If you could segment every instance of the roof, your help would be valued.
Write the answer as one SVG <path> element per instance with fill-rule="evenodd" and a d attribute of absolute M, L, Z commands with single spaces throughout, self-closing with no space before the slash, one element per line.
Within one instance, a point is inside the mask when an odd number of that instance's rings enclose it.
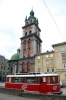
<path fill-rule="evenodd" d="M 28 75 L 30 74 L 26 75 L 8 75 L 5 77 L 36 77 L 40 76 L 38 77 L 45 76 L 58 76 L 58 74 L 45 74 L 41 73 L 43 74 L 34 74 Z"/>
<path fill-rule="evenodd" d="M 35 56 L 43 55 L 46 54 L 50 54 L 55 52 L 52 50 L 53 51 L 49 51 L 42 53 L 35 54 Z"/>
<path fill-rule="evenodd" d="M 53 44 L 52 47 L 58 46 L 66 44 L 66 42 L 60 42 L 62 43 Z"/>

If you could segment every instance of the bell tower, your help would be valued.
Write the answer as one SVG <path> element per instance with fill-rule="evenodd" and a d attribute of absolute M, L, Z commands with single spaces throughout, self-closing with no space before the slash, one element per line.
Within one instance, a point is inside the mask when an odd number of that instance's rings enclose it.
<path fill-rule="evenodd" d="M 25 25 L 22 27 L 23 31 L 21 39 L 20 37 L 21 41 L 21 44 L 20 55 L 19 65 L 20 64 L 19 70 L 20 68 L 23 73 L 23 71 L 28 72 L 34 72 L 34 62 L 35 64 L 34 60 L 35 54 L 41 53 L 41 46 L 42 40 L 40 38 L 40 33 L 41 31 L 38 25 L 39 25 L 38 20 L 34 15 L 34 11 L 32 10 L 31 9 L 29 17 L 27 19 L 27 15 L 25 19 Z"/>

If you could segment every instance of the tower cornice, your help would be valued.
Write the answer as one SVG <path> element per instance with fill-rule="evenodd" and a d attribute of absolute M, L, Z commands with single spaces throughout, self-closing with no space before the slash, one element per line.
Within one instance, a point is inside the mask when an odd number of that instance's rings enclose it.
<path fill-rule="evenodd" d="M 34 33 L 20 38 L 21 40 L 24 39 L 25 39 L 29 37 L 34 36 L 41 42 L 43 41 L 35 34 L 37 33 Z"/>
<path fill-rule="evenodd" d="M 22 29 L 23 29 L 34 24 L 38 29 L 41 33 L 41 30 L 35 22 L 32 23 L 28 24 L 22 27 Z"/>

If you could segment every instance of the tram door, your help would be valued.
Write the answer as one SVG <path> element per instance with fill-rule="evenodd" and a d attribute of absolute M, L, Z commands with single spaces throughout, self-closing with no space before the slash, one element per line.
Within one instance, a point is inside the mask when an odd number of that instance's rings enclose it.
<path fill-rule="evenodd" d="M 43 93 L 47 93 L 47 89 L 46 82 L 46 77 L 41 77 L 40 80 L 40 92 Z"/>

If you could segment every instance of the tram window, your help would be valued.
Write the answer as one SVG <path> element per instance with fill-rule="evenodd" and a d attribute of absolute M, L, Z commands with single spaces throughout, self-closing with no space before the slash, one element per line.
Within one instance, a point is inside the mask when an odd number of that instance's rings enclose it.
<path fill-rule="evenodd" d="M 11 76 L 9 79 L 9 82 L 11 82 Z"/>
<path fill-rule="evenodd" d="M 22 82 L 22 78 L 20 77 L 16 77 L 15 80 L 16 83 L 21 83 Z"/>
<path fill-rule="evenodd" d="M 56 83 L 56 77 L 53 77 L 53 83 Z"/>
<path fill-rule="evenodd" d="M 50 81 L 50 77 L 47 77 L 48 81 L 47 81 L 49 85 Z"/>
<path fill-rule="evenodd" d="M 13 84 L 15 82 L 15 78 L 13 76 L 12 80 Z"/>
<path fill-rule="evenodd" d="M 40 77 L 40 83 L 42 83 L 42 77 Z"/>
<path fill-rule="evenodd" d="M 6 82 L 9 82 L 9 78 L 6 78 Z"/>
<path fill-rule="evenodd" d="M 27 77 L 26 80 L 27 83 L 35 83 L 35 77 Z"/>
<path fill-rule="evenodd" d="M 43 77 L 43 81 L 45 84 L 46 80 L 46 77 Z"/>
<path fill-rule="evenodd" d="M 37 77 L 35 77 L 35 83 L 40 83 L 39 80 L 39 78 Z"/>

